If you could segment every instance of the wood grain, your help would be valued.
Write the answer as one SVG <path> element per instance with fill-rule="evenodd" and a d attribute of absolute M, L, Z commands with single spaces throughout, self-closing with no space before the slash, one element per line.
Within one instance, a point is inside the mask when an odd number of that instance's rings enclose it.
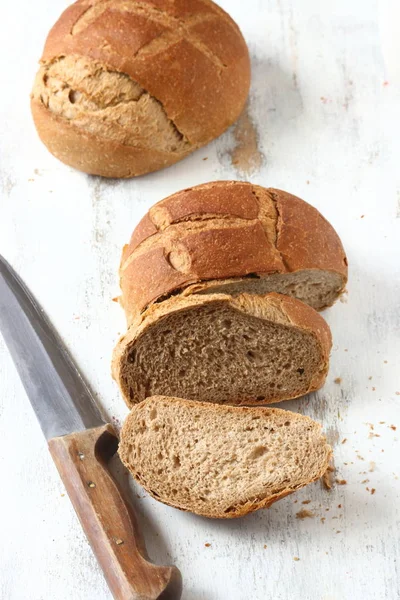
<path fill-rule="evenodd" d="M 107 464 L 118 448 L 118 439 L 111 425 L 104 426 L 49 440 L 49 449 L 82 526 L 100 565 L 115 600 L 175 600 L 180 600 L 182 586 L 180 572 L 174 567 L 160 567 L 149 562 L 145 546 L 136 517 L 131 506 L 125 502 L 117 485 L 108 471 Z"/>

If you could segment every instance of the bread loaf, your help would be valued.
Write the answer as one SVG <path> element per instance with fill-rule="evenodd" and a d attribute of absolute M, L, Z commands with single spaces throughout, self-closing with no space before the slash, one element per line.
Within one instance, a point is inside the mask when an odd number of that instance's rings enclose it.
<path fill-rule="evenodd" d="M 328 467 L 331 452 L 319 425 L 307 417 L 279 409 L 227 407 L 187 401 L 175 398 L 153 397 L 134 407 L 123 425 L 119 450 L 122 461 L 136 479 L 153 497 L 166 504 L 207 517 L 218 518 L 239 517 L 261 508 L 266 508 L 276 501 L 321 477 Z"/>
<path fill-rule="evenodd" d="M 114 352 L 113 374 L 129 407 L 153 395 L 163 395 L 224 404 L 267 404 L 301 396 L 322 387 L 328 370 L 331 336 L 328 325 L 314 309 L 295 299 L 274 293 L 263 296 L 243 294 L 235 298 L 224 294 L 175 296 L 148 309 L 120 340 Z"/>
<path fill-rule="evenodd" d="M 67 8 L 49 33 L 32 93 L 32 112 L 39 135 L 50 151 L 63 162 L 85 172 L 110 177 L 132 177 L 171 165 L 219 135 L 236 120 L 243 108 L 248 94 L 250 78 L 250 65 L 247 47 L 238 27 L 228 14 L 210 0 L 80 0 Z"/>
<path fill-rule="evenodd" d="M 333 228 L 316 209 L 297 197 L 282 191 L 236 181 L 221 181 L 200 185 L 177 193 L 154 205 L 137 226 L 128 245 L 124 247 L 120 269 L 121 299 L 129 324 L 149 305 L 177 293 L 193 294 L 221 292 L 232 294 L 245 292 L 263 294 L 272 291 L 294 296 L 320 311 L 332 304 L 342 292 L 347 281 L 347 260 L 341 241 Z"/>

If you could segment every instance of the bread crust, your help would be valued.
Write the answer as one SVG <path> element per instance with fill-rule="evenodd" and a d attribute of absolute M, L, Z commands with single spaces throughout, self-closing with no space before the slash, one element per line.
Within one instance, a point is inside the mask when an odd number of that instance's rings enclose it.
<path fill-rule="evenodd" d="M 339 237 L 333 228 L 315 208 L 299 198 L 283 191 L 235 181 L 220 181 L 200 185 L 177 193 L 154 205 L 137 226 L 128 245 L 124 247 L 120 268 L 121 300 L 129 324 L 150 304 L 177 291 L 195 293 L 221 285 L 221 280 L 242 279 L 249 276 L 264 277 L 274 273 L 286 274 L 306 270 L 321 270 L 337 274 L 341 283 L 335 297 L 343 291 L 347 281 L 347 259 Z M 185 258 L 179 264 L 170 264 L 171 251 Z"/>
<path fill-rule="evenodd" d="M 187 151 L 162 153 L 139 145 L 135 147 L 111 143 L 106 139 L 101 139 L 80 127 L 75 127 L 64 118 L 54 116 L 34 93 L 32 101 L 33 117 L 41 139 L 53 154 L 66 163 L 83 171 L 108 177 L 129 177 L 155 170 L 179 161 L 189 153 L 218 136 L 236 120 L 244 107 L 250 84 L 250 61 L 247 46 L 239 29 L 230 16 L 209 0 L 129 0 L 106 0 L 101 3 L 97 0 L 80 0 L 65 10 L 48 35 L 41 61 L 44 66 L 66 55 L 83 56 L 101 64 L 104 69 L 126 74 L 161 104 L 165 112 L 176 128 L 188 142 Z"/>
<path fill-rule="evenodd" d="M 321 363 L 320 368 L 311 381 L 309 388 L 302 396 L 321 388 L 326 378 L 329 366 L 329 358 L 332 342 L 330 328 L 323 318 L 312 308 L 293 298 L 275 293 L 270 293 L 264 296 L 244 294 L 235 297 L 225 294 L 217 294 L 185 297 L 180 295 L 172 297 L 162 303 L 153 305 L 130 326 L 126 334 L 121 337 L 114 351 L 112 365 L 112 374 L 120 388 L 125 402 L 130 409 L 139 400 L 131 399 L 123 381 L 122 372 L 128 356 L 141 334 L 148 328 L 172 313 L 196 308 L 209 304 L 227 304 L 234 309 L 257 318 L 268 320 L 307 331 L 317 340 L 321 353 Z M 254 398 L 245 403 L 260 405 L 260 401 Z M 280 402 L 282 398 L 271 398 L 267 403 Z M 294 397 L 286 397 L 287 401 Z"/>
<path fill-rule="evenodd" d="M 44 105 L 32 100 L 31 105 L 31 110 L 39 136 L 52 154 L 66 165 L 92 175 L 100 175 L 110 178 L 127 178 L 137 176 L 167 167 L 186 157 L 191 152 L 175 153 L 158 151 L 150 149 L 126 145 L 94 135 L 77 127 L 72 123 L 50 112 Z"/>
<path fill-rule="evenodd" d="M 250 513 L 263 508 L 268 508 L 277 501 L 293 493 L 302 487 L 320 479 L 326 471 L 329 465 L 332 455 L 332 449 L 326 442 L 325 436 L 320 440 L 326 444 L 326 455 L 325 460 L 316 476 L 301 485 L 296 486 L 292 488 L 285 488 L 281 491 L 266 498 L 250 500 L 243 504 L 233 507 L 233 510 L 227 513 L 221 513 L 217 511 L 211 512 L 202 512 L 197 509 L 193 510 L 174 503 L 155 495 L 151 489 L 144 483 L 142 478 L 138 479 L 135 471 L 130 464 L 128 458 L 128 451 L 124 443 L 129 437 L 131 422 L 134 419 L 133 410 L 126 419 L 121 430 L 119 449 L 119 454 L 122 461 L 141 486 L 155 499 L 167 505 L 183 511 L 189 511 L 208 518 L 213 518 L 228 519 L 242 517 Z M 198 402 L 184 399 L 159 396 L 155 396 L 146 400 L 153 402 L 156 399 L 175 403 L 180 406 L 191 406 L 195 409 L 200 406 L 205 410 L 215 412 L 215 419 L 222 419 L 225 411 L 233 408 L 216 404 Z M 321 425 L 317 423 L 310 418 L 299 414 L 274 408 L 268 408 L 268 412 L 277 414 L 285 413 L 285 419 L 295 421 L 308 421 L 313 428 L 321 429 Z M 234 408 L 238 415 L 242 413 L 250 413 L 255 416 L 261 416 L 263 419 L 263 413 L 266 409 L 261 408 L 239 407 Z"/>

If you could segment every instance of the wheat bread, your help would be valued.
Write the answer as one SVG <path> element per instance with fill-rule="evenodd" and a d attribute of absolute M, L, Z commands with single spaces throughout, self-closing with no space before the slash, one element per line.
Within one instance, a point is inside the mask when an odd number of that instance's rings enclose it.
<path fill-rule="evenodd" d="M 129 407 L 153 395 L 175 396 L 201 401 L 234 404 L 266 404 L 302 396 L 322 386 L 328 370 L 331 341 L 330 329 L 322 317 L 314 309 L 295 299 L 274 292 L 263 296 L 244 294 L 234 297 L 224 294 L 175 296 L 148 309 L 120 340 L 114 352 L 113 374 L 120 387 L 125 401 Z"/>
<path fill-rule="evenodd" d="M 294 296 L 319 311 L 331 305 L 343 291 L 347 281 L 347 259 L 339 237 L 333 228 L 315 208 L 302 200 L 286 192 L 237 181 L 221 181 L 208 183 L 178 192 L 153 206 L 134 230 L 129 244 L 124 247 L 120 269 L 121 301 L 129 324 L 152 303 L 161 301 L 173 294 L 227 293 L 232 294 L 247 293 L 264 294 L 272 291 Z"/>
<path fill-rule="evenodd" d="M 171 165 L 219 135 L 237 119 L 245 105 L 250 83 L 250 61 L 246 44 L 238 27 L 228 14 L 210 0 L 79 0 L 66 9 L 48 35 L 32 92 L 31 105 L 34 121 L 40 137 L 51 153 L 65 163 L 82 171 L 107 177 L 132 177 Z"/>
<path fill-rule="evenodd" d="M 159 396 L 149 398 L 132 409 L 122 428 L 119 450 L 120 457 L 135 479 L 157 500 L 177 508 L 213 518 L 232 518 L 242 516 L 265 507 L 323 476 L 329 464 L 331 450 L 321 432 L 321 426 L 305 416 L 274 408 L 228 407 Z"/>

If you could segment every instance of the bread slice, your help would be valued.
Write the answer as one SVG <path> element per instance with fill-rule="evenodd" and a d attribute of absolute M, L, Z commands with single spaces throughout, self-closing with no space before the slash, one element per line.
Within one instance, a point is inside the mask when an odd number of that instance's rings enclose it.
<path fill-rule="evenodd" d="M 323 385 L 327 373 L 331 343 L 331 334 L 328 326 L 322 317 L 310 307 L 297 300 L 278 294 L 272 293 L 265 296 L 242 294 L 235 298 L 222 294 L 183 297 L 179 295 L 159 304 L 153 305 L 142 317 L 140 322 L 132 326 L 118 344 L 114 355 L 113 372 L 129 407 L 152 395 L 164 395 L 225 404 L 263 404 L 295 398 L 317 389 Z"/>
<path fill-rule="evenodd" d="M 347 259 L 339 237 L 328 221 L 311 205 L 284 191 L 237 181 L 218 181 L 204 184 L 178 192 L 154 205 L 144 217 L 133 232 L 130 242 L 124 247 L 120 268 L 121 300 L 129 326 L 147 306 L 178 293 L 245 293 L 264 294 L 272 291 L 296 297 L 317 310 L 321 310 L 332 304 L 343 291 L 347 280 Z"/>
<path fill-rule="evenodd" d="M 134 407 L 123 425 L 119 450 L 120 457 L 133 476 L 153 497 L 171 506 L 211 518 L 230 518 L 239 517 L 269 505 L 321 477 L 328 467 L 331 450 L 321 432 L 321 426 L 309 418 L 295 413 L 273 408 L 244 408 L 220 406 L 159 396 L 155 396 Z"/>

